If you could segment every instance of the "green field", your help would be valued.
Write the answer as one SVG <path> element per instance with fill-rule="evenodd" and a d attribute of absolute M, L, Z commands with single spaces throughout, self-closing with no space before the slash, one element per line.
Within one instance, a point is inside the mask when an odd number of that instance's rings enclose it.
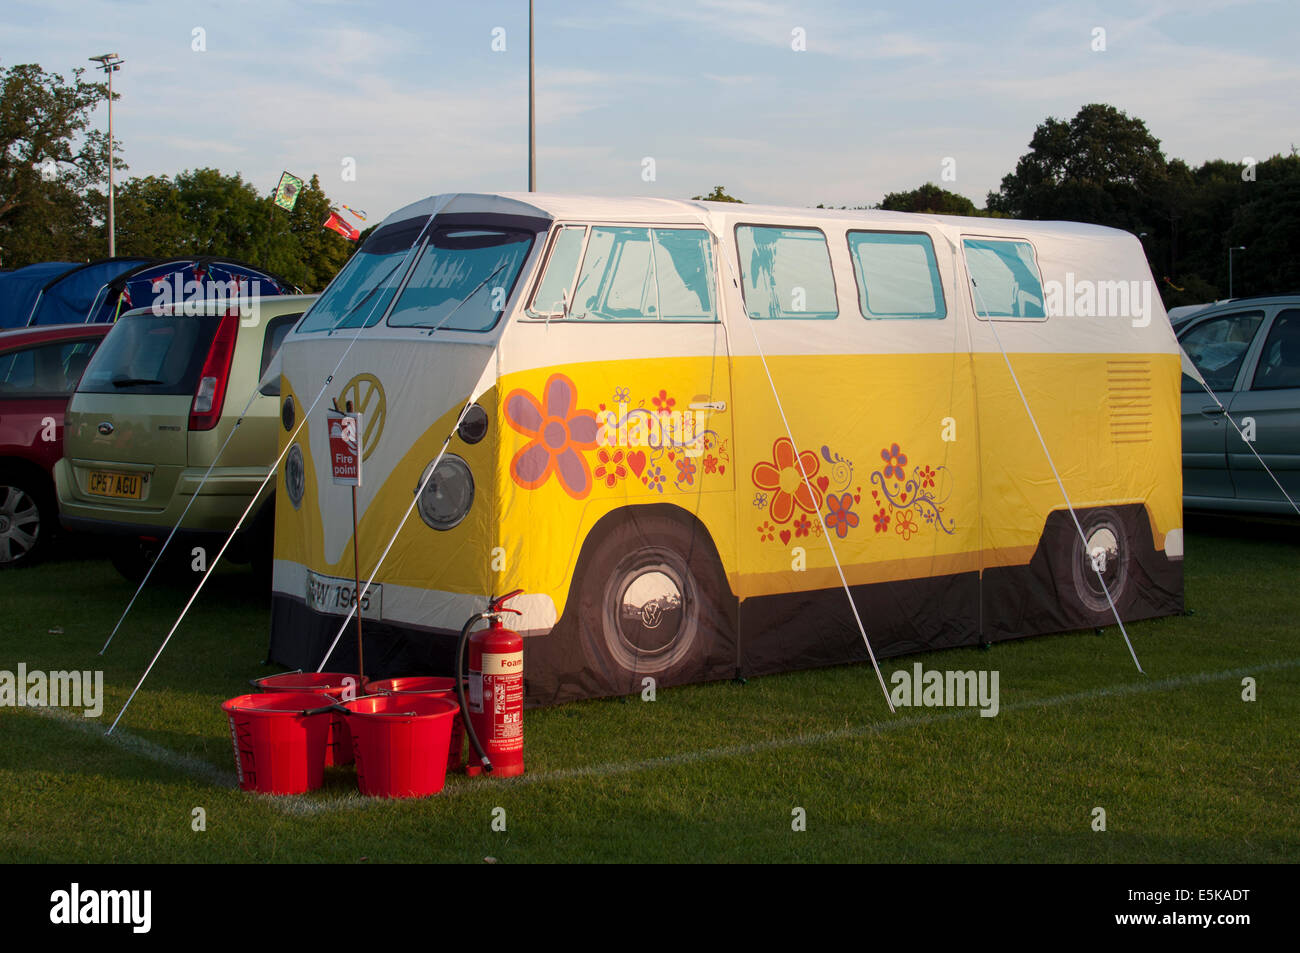
<path fill-rule="evenodd" d="M 883 668 L 998 670 L 1001 713 L 985 719 L 974 709 L 887 709 L 870 667 L 862 665 L 665 690 L 652 703 L 633 698 L 579 703 L 525 714 L 527 776 L 513 780 L 450 778 L 443 794 L 422 801 L 390 802 L 360 798 L 350 769 L 328 769 L 324 790 L 282 799 L 238 791 L 222 699 L 247 691 L 247 679 L 263 675 L 269 604 L 249 593 L 252 576 L 236 567 L 217 571 L 111 738 L 104 734 L 191 592 L 176 586 L 150 586 L 104 658 L 96 654 L 133 592 L 105 561 L 68 554 L 39 566 L 0 574 L 0 670 L 103 669 L 107 699 L 100 719 L 53 709 L 0 708 L 0 853 L 11 862 L 483 862 L 807 861 L 816 862 L 1294 862 L 1300 859 L 1300 638 L 1300 550 L 1294 526 L 1202 521 L 1188 525 L 1185 616 L 1129 626 L 1147 676 L 1137 674 L 1117 628 L 890 660 Z M 1256 680 L 1257 701 L 1242 701 L 1245 676 Z M 505 832 L 491 829 L 495 808 L 505 808 Z M 791 830 L 796 807 L 806 813 L 806 831 Z M 206 814 L 206 831 L 191 829 L 195 807 Z M 1092 830 L 1097 806 L 1105 810 L 1106 831 Z"/>

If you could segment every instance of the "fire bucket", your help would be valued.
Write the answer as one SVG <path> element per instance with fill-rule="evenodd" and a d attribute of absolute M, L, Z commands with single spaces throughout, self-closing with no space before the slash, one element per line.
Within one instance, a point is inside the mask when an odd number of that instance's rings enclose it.
<path fill-rule="evenodd" d="M 462 758 L 465 741 L 465 731 L 455 686 L 455 679 L 451 677 L 419 677 L 402 677 L 366 682 L 366 692 L 393 695 L 424 695 L 443 698 L 457 705 L 457 713 L 453 722 L 447 765 L 447 771 L 459 771 L 462 766 Z"/>
<path fill-rule="evenodd" d="M 253 684 L 262 692 L 309 691 L 327 694 L 337 701 L 343 701 L 345 695 L 354 698 L 363 693 L 363 677 L 353 674 L 329 672 L 290 672 L 254 680 Z M 325 766 L 352 764 L 353 760 L 351 736 L 342 713 L 334 712 L 331 717 Z"/>
<path fill-rule="evenodd" d="M 344 703 L 348 727 L 352 733 L 359 791 L 364 795 L 382 797 L 424 797 L 437 793 L 444 787 L 452 723 L 459 706 L 442 698 L 417 694 L 413 695 L 375 695 Z"/>
<path fill-rule="evenodd" d="M 229 699 L 221 705 L 228 717 L 241 790 L 272 794 L 297 794 L 318 788 L 322 785 L 333 698 L 313 692 L 271 692 L 245 695 Z"/>

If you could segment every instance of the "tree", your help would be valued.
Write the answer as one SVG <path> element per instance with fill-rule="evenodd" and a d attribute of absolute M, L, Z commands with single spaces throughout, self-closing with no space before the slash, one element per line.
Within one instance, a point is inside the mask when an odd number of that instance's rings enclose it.
<path fill-rule="evenodd" d="M 6 268 L 50 258 L 86 258 L 92 249 L 93 187 L 107 175 L 107 136 L 99 130 L 87 131 L 94 108 L 107 96 L 107 85 L 82 81 L 83 68 L 74 69 L 72 83 L 31 63 L 0 70 L 0 242 Z M 120 159 L 115 159 L 115 168 L 126 168 Z"/>
<path fill-rule="evenodd" d="M 729 195 L 725 191 L 723 186 L 717 185 L 712 192 L 707 195 L 701 196 L 693 196 L 691 200 L 700 201 L 709 201 L 726 202 L 744 204 L 742 200 Z"/>
<path fill-rule="evenodd" d="M 987 208 L 1012 217 L 1031 219 L 1064 219 L 1102 224 L 1137 232 L 1154 219 L 1153 198 L 1161 193 L 1167 165 L 1159 143 L 1142 122 L 1106 104 L 1084 105 L 1069 123 L 1049 117 L 1033 134 L 1029 152 L 1021 156 L 1014 172 L 1003 178 L 999 192 L 988 193 Z"/>
<path fill-rule="evenodd" d="M 890 193 L 886 195 L 878 207 L 884 210 L 907 212 L 972 216 L 979 214 L 973 202 L 965 196 L 943 189 L 932 183 L 927 182 L 922 186 L 911 191 Z"/>

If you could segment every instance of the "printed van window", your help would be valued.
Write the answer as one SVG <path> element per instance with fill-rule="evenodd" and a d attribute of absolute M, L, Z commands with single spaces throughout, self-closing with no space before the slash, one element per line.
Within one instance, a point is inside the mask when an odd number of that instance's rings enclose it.
<path fill-rule="evenodd" d="M 614 321 L 715 321 L 716 315 L 711 246 L 707 232 L 699 229 L 671 229 L 624 227 L 592 227 L 568 317 Z"/>
<path fill-rule="evenodd" d="M 422 232 L 428 217 L 417 217 L 392 224 L 376 231 L 349 260 L 332 283 L 311 308 L 298 330 L 303 333 L 326 331 L 338 328 L 358 328 L 363 322 L 370 327 L 380 322 L 401 280 L 410 249 Z"/>
<path fill-rule="evenodd" d="M 570 301 L 586 231 L 585 226 L 563 226 L 556 234 L 543 278 L 534 296 L 530 312 L 539 316 L 550 315 L 563 317 Z"/>
<path fill-rule="evenodd" d="M 1042 319 L 1046 317 L 1042 284 L 1035 261 L 1032 246 L 1027 242 L 987 239 L 965 239 L 963 243 L 971 279 L 975 282 L 971 297 L 976 313 L 979 317 Z"/>
<path fill-rule="evenodd" d="M 741 226 L 736 228 L 736 239 L 742 278 L 742 289 L 748 315 L 754 319 L 835 319 L 838 315 L 838 306 L 826 238 L 820 230 L 750 226 Z"/>
<path fill-rule="evenodd" d="M 435 231 L 413 267 L 409 281 L 398 299 L 388 320 L 390 326 L 486 332 L 496 325 L 533 242 L 531 233 L 491 229 L 443 228 Z"/>
<path fill-rule="evenodd" d="M 848 239 L 858 287 L 860 311 L 866 319 L 942 319 L 947 315 L 935 253 L 929 236 L 918 233 L 894 233 L 849 231 Z"/>

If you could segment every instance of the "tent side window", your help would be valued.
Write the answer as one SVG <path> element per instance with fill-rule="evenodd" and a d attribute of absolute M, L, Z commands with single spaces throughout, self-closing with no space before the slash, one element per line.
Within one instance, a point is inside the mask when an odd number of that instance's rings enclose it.
<path fill-rule="evenodd" d="M 942 319 L 946 317 L 946 307 L 936 257 L 930 237 L 923 233 L 849 231 L 848 240 L 858 286 L 859 305 L 862 316 L 868 319 Z"/>
<path fill-rule="evenodd" d="M 537 317 L 564 317 L 571 304 L 576 274 L 587 230 L 585 226 L 569 225 L 558 228 L 553 239 L 543 275 L 528 309 L 528 314 Z"/>
<path fill-rule="evenodd" d="M 567 316 L 573 319 L 595 319 L 609 321 L 716 321 L 711 244 L 706 230 L 632 227 L 592 227 Z"/>
<path fill-rule="evenodd" d="M 1044 293 L 1032 246 L 1027 241 L 984 239 L 963 239 L 966 262 L 974 286 L 971 290 L 973 309 L 979 318 L 1046 319 Z"/>
<path fill-rule="evenodd" d="M 752 319 L 833 319 L 838 316 L 838 305 L 826 237 L 819 229 L 737 225 L 736 242 L 742 278 L 742 290 L 748 316 Z"/>

